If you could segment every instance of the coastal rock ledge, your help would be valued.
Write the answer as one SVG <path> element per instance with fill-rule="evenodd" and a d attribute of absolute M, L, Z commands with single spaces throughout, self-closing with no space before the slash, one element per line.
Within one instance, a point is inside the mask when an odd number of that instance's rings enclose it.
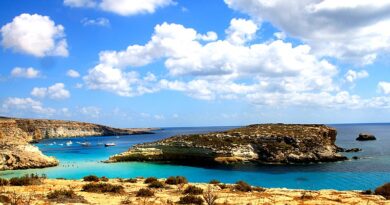
<path fill-rule="evenodd" d="M 111 157 L 105 162 L 142 161 L 193 163 L 197 162 L 204 163 L 234 163 L 251 162 L 267 164 L 287 164 L 298 163 L 329 162 L 346 160 L 347 158 L 337 153 L 337 147 L 335 143 L 337 133 L 335 129 L 324 125 L 281 124 L 257 124 L 221 132 L 217 132 L 205 134 L 197 134 L 176 136 L 154 142 L 135 145 L 126 152 Z"/>
<path fill-rule="evenodd" d="M 26 119 L 0 117 L 0 170 L 8 170 L 34 168 L 39 168 L 55 166 L 60 163 L 53 157 L 46 156 L 35 146 L 28 143 L 30 143 L 49 138 L 63 138 L 83 136 L 103 136 L 120 135 L 143 134 L 151 133 L 149 128 L 141 129 L 123 129 L 113 128 L 106 126 L 88 123 L 69 121 L 54 120 Z"/>

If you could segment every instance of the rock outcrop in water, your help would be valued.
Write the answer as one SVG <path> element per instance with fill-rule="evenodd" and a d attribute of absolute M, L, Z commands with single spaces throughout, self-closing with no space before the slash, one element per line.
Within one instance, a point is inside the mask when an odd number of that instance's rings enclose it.
<path fill-rule="evenodd" d="M 358 137 L 355 139 L 358 141 L 367 141 L 376 140 L 376 138 L 373 134 L 367 133 L 360 133 Z"/>
<path fill-rule="evenodd" d="M 345 160 L 347 158 L 337 153 L 337 147 L 335 143 L 337 133 L 335 129 L 324 125 L 306 125 L 284 124 L 257 124 L 221 132 L 217 132 L 205 134 L 199 134 L 176 136 L 154 142 L 141 144 L 136 145 L 124 153 L 112 156 L 107 162 L 138 161 L 150 161 L 167 162 L 190 163 L 196 162 L 207 163 L 231 163 L 250 162 L 272 164 L 306 163 L 317 162 L 327 162 Z"/>
<path fill-rule="evenodd" d="M 119 129 L 95 124 L 78 122 L 71 121 L 51 120 L 25 119 L 10 118 L 0 117 L 0 170 L 36 168 L 55 166 L 58 165 L 58 161 L 52 157 L 45 156 L 37 147 L 28 143 L 47 138 L 76 137 L 83 136 L 104 136 L 119 135 L 142 134 L 150 133 L 151 129 Z"/>

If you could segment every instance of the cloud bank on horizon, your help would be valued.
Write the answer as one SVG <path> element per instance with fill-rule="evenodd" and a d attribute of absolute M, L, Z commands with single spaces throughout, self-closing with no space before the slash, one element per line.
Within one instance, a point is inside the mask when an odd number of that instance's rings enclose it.
<path fill-rule="evenodd" d="M 204 1 L 195 2 L 166 0 L 63 0 L 50 5 L 61 9 L 56 13 L 40 13 L 31 5 L 24 11 L 10 11 L 11 18 L 2 18 L 0 27 L 2 52 L 0 56 L 1 76 L 7 76 L 0 83 L 9 85 L 1 96 L 0 114 L 16 116 L 51 117 L 87 120 L 102 122 L 115 118 L 114 124 L 125 126 L 127 122 L 137 125 L 172 125 L 243 124 L 261 121 L 316 122 L 359 122 L 368 117 L 368 121 L 390 121 L 385 115 L 390 107 L 390 83 L 387 58 L 390 50 L 390 0 L 377 1 L 361 0 L 301 0 L 297 1 L 281 0 L 226 0 L 212 3 L 208 8 Z M 214 18 L 207 21 L 198 21 L 204 16 Z M 378 113 L 384 115 L 372 120 Z M 218 16 L 217 7 L 222 15 Z M 55 65 L 58 60 L 62 65 Z"/>

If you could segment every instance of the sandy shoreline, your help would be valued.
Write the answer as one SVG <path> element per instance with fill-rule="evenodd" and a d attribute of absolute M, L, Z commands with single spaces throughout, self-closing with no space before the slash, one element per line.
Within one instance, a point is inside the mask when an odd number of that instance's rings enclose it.
<path fill-rule="evenodd" d="M 91 204 L 102 204 L 106 205 L 113 204 L 123 204 L 123 200 L 133 204 L 175 204 L 180 198 L 184 196 L 183 191 L 188 185 L 194 185 L 205 190 L 211 190 L 213 194 L 218 196 L 216 204 L 236 204 L 241 205 L 254 204 L 287 204 L 291 205 L 310 204 L 325 204 L 329 205 L 336 204 L 376 205 L 390 204 L 390 200 L 386 200 L 382 196 L 374 195 L 366 195 L 362 194 L 358 191 L 347 191 L 325 190 L 318 191 L 296 190 L 278 188 L 266 189 L 262 191 L 242 192 L 234 190 L 230 188 L 221 189 L 218 185 L 213 185 L 205 183 L 191 183 L 184 185 L 167 185 L 163 188 L 152 189 L 156 195 L 148 198 L 140 197 L 136 197 L 137 190 L 145 188 L 149 185 L 144 183 L 144 179 L 137 179 L 137 183 L 124 182 L 118 179 L 110 179 L 107 183 L 124 186 L 124 192 L 120 194 L 93 193 L 82 191 L 82 186 L 89 183 L 82 180 L 73 180 L 45 179 L 43 185 L 21 186 L 0 186 L 1 195 L 8 194 L 25 199 L 26 204 L 57 204 L 48 200 L 46 196 L 50 192 L 55 190 L 68 189 L 74 190 L 76 194 L 82 196 Z M 162 183 L 165 179 L 159 179 Z"/>

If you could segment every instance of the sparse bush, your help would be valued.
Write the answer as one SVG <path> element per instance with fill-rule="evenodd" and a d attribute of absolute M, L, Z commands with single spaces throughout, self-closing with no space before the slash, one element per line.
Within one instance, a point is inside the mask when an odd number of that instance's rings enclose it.
<path fill-rule="evenodd" d="M 123 181 L 131 183 L 137 183 L 137 179 L 134 178 L 130 178 Z"/>
<path fill-rule="evenodd" d="M 10 197 L 9 197 L 5 195 L 0 195 L 0 205 L 1 203 L 6 204 L 10 204 L 11 202 L 11 201 Z"/>
<path fill-rule="evenodd" d="M 83 181 L 90 182 L 99 182 L 100 181 L 99 177 L 98 177 L 94 175 L 89 175 L 84 177 L 83 176 Z"/>
<path fill-rule="evenodd" d="M 110 180 L 106 177 L 104 176 L 100 178 L 100 181 L 104 182 L 108 182 Z"/>
<path fill-rule="evenodd" d="M 9 185 L 9 180 L 2 178 L 0 178 L 0 186 L 5 186 Z"/>
<path fill-rule="evenodd" d="M 236 190 L 244 192 L 248 192 L 252 191 L 252 187 L 247 183 L 243 181 L 239 181 L 237 182 L 236 183 L 234 187 L 235 189 Z"/>
<path fill-rule="evenodd" d="M 10 185 L 15 186 L 24 186 L 35 185 L 39 185 L 43 183 L 43 178 L 44 180 L 45 176 L 41 176 L 41 177 L 36 174 L 29 174 L 31 175 L 26 175 L 22 177 L 15 177 L 10 179 L 9 181 Z"/>
<path fill-rule="evenodd" d="M 82 188 L 82 191 L 88 192 L 101 193 L 123 193 L 124 191 L 124 187 L 120 185 L 115 185 L 107 183 L 87 183 L 89 184 L 85 184 Z"/>
<path fill-rule="evenodd" d="M 183 176 L 170 176 L 172 177 L 168 177 L 165 182 L 167 184 L 174 185 L 183 184 L 187 184 L 188 182 L 188 180 Z"/>
<path fill-rule="evenodd" d="M 209 185 L 207 189 L 203 194 L 203 198 L 205 201 L 207 205 L 215 205 L 216 203 L 216 199 L 217 201 L 218 197 L 217 195 L 213 193 L 211 186 Z"/>
<path fill-rule="evenodd" d="M 72 190 L 67 190 L 61 189 L 63 190 L 57 190 L 50 192 L 47 196 L 47 197 L 51 202 L 64 203 L 87 203 L 87 202 L 83 196 L 78 195 Z"/>
<path fill-rule="evenodd" d="M 266 189 L 262 187 L 256 186 L 257 187 L 253 187 L 252 190 L 255 191 L 260 192 L 264 192 Z"/>
<path fill-rule="evenodd" d="M 184 194 L 198 195 L 203 194 L 203 190 L 202 188 L 191 185 L 189 186 L 184 190 Z"/>
<path fill-rule="evenodd" d="M 158 181 L 154 181 L 152 182 L 147 186 L 150 188 L 163 188 L 164 186 L 164 184 L 162 182 Z"/>
<path fill-rule="evenodd" d="M 219 180 L 213 179 L 211 180 L 210 180 L 209 184 L 217 185 L 221 183 Z"/>
<path fill-rule="evenodd" d="M 141 189 L 137 191 L 136 196 L 139 197 L 150 197 L 154 196 L 154 192 L 152 190 L 145 188 L 141 188 Z"/>
<path fill-rule="evenodd" d="M 376 195 L 380 195 L 386 198 L 386 199 L 390 199 L 390 183 L 387 183 L 383 185 L 379 187 L 378 186 L 375 190 L 375 193 Z"/>
<path fill-rule="evenodd" d="M 226 189 L 230 187 L 229 185 L 223 184 L 218 184 L 218 186 L 222 189 Z"/>
<path fill-rule="evenodd" d="M 202 205 L 204 201 L 203 200 L 201 197 L 192 195 L 186 195 L 188 196 L 181 197 L 179 201 L 178 200 L 178 204 L 189 204 Z"/>
<path fill-rule="evenodd" d="M 158 179 L 154 177 L 149 177 L 147 178 L 146 178 L 144 182 L 145 184 L 149 184 L 153 182 L 158 181 Z"/>
<path fill-rule="evenodd" d="M 369 189 L 368 190 L 362 191 L 361 194 L 366 195 L 370 195 L 374 193 Z"/>

